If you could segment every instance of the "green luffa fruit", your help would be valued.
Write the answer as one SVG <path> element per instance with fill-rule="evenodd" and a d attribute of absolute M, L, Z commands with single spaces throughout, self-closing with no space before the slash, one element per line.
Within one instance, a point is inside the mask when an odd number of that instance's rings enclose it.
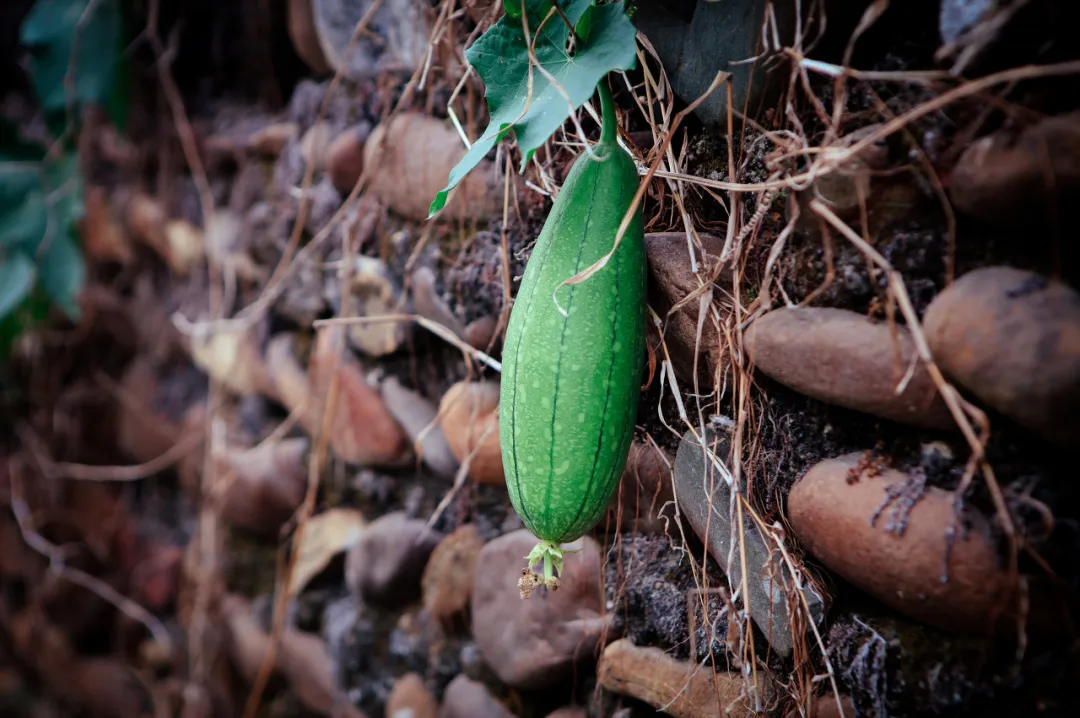
<path fill-rule="evenodd" d="M 510 499 L 526 526 L 542 541 L 529 557 L 530 564 L 542 559 L 548 582 L 562 566 L 560 544 L 580 538 L 603 517 L 624 470 L 634 429 L 644 362 L 646 318 L 646 262 L 640 209 L 607 265 L 579 284 L 562 285 L 608 253 L 640 182 L 632 157 L 617 144 L 614 107 L 604 82 L 600 84 L 603 124 L 601 141 L 591 149 L 598 159 L 584 153 L 576 161 L 553 206 L 531 254 L 509 320 L 503 351 L 499 423 L 502 456 Z"/>

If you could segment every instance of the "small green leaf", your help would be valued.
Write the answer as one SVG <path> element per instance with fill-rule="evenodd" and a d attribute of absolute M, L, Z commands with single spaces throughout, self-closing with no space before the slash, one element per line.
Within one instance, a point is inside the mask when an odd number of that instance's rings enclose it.
<path fill-rule="evenodd" d="M 636 63 L 636 30 L 624 14 L 622 2 L 593 6 L 592 0 L 566 0 L 562 7 L 568 21 L 576 27 L 587 11 L 589 16 L 582 28 L 587 36 L 579 37 L 572 57 L 567 51 L 569 29 L 563 19 L 555 15 L 544 23 L 534 47 L 539 64 L 554 78 L 569 97 L 569 103 L 544 75 L 534 69 L 532 76 L 532 95 L 529 99 L 529 47 L 519 18 L 503 17 L 466 51 L 466 57 L 485 84 L 491 124 L 450 173 L 448 186 L 439 192 L 430 206 L 429 216 L 434 216 L 445 204 L 449 193 L 509 131 L 513 130 L 522 154 L 522 171 L 532 155 L 570 116 L 571 108 L 577 109 L 592 97 L 597 84 L 608 72 L 632 69 Z M 550 0 L 524 0 L 531 33 L 535 33 L 551 7 Z M 515 0 L 504 0 L 504 6 Z"/>
<path fill-rule="evenodd" d="M 5 260 L 0 257 L 0 319 L 4 318 L 16 308 L 30 292 L 34 284 L 36 272 L 33 262 L 22 253 L 12 255 Z"/>
<path fill-rule="evenodd" d="M 69 68 L 74 71 L 74 100 L 90 103 L 104 104 L 110 100 L 114 85 L 121 38 L 121 14 L 118 0 L 99 0 L 90 8 L 90 0 L 37 0 L 21 26 L 21 42 L 31 50 L 30 75 L 41 104 L 46 111 L 64 111 L 68 105 L 68 93 L 65 81 Z M 72 64 L 73 49 L 76 56 Z"/>

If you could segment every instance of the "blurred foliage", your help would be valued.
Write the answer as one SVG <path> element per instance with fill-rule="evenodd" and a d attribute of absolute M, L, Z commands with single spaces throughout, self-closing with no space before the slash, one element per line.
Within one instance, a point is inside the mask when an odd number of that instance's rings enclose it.
<path fill-rule="evenodd" d="M 83 184 L 76 151 L 79 116 L 88 104 L 103 106 L 119 129 L 124 127 L 128 108 L 126 67 L 122 55 L 123 27 L 120 0 L 37 0 L 20 27 L 20 39 L 26 54 L 26 65 L 44 125 L 52 135 L 48 144 L 27 140 L 22 129 L 0 119 L 0 362 L 6 357 L 19 335 L 46 320 L 53 305 L 72 319 L 78 319 L 78 296 L 85 280 L 85 264 L 78 242 L 78 226 L 83 214 Z"/>

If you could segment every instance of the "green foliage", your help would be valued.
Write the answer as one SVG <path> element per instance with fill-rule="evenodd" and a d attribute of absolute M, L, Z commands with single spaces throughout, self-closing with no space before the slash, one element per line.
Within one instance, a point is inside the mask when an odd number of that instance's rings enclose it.
<path fill-rule="evenodd" d="M 552 8 L 551 0 L 504 0 L 505 15 L 466 51 L 466 58 L 485 84 L 490 117 L 490 125 L 450 174 L 448 186 L 437 194 L 429 209 L 432 216 L 444 206 L 449 193 L 509 131 L 513 130 L 522 155 L 522 170 L 532 155 L 569 117 L 572 110 L 580 107 L 594 95 L 597 83 L 611 71 L 632 69 L 636 65 L 635 43 L 636 31 L 623 11 L 623 2 L 595 5 L 592 0 L 563 0 L 560 7 L 577 35 L 572 52 L 568 48 L 570 32 L 566 22 L 555 12 L 548 16 Z M 531 98 L 529 47 L 521 20 L 522 6 L 525 10 L 531 36 L 541 29 L 535 40 L 535 53 L 538 63 L 558 82 L 558 88 L 533 67 Z"/>
<path fill-rule="evenodd" d="M 126 74 L 121 55 L 122 27 L 119 0 L 38 0 L 21 25 L 21 40 L 29 55 L 28 71 L 45 123 L 61 137 L 49 147 L 26 141 L 12 125 L 0 122 L 0 360 L 5 357 L 18 334 L 46 318 L 50 306 L 56 306 L 73 319 L 78 317 L 77 297 L 86 276 L 83 256 L 77 241 L 77 227 L 83 213 L 83 184 L 74 147 L 79 113 L 83 105 L 96 104 L 106 108 L 118 126 L 123 127 L 127 115 Z"/>
<path fill-rule="evenodd" d="M 70 69 L 74 83 L 73 102 L 106 104 L 111 98 L 115 83 L 114 69 L 120 60 L 121 20 L 119 0 L 37 0 L 21 27 L 21 40 L 31 53 L 30 74 L 42 108 L 48 113 L 65 111 L 69 100 L 65 79 Z"/>

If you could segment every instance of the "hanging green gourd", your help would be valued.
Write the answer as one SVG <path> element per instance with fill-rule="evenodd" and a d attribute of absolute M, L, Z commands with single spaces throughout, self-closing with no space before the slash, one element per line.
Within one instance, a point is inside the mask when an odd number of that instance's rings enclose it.
<path fill-rule="evenodd" d="M 573 108 L 581 107 L 599 90 L 602 118 L 601 139 L 574 162 L 531 253 L 511 314 L 503 346 L 499 418 L 500 442 L 508 491 L 517 513 L 540 541 L 528 557 L 521 584 L 523 598 L 540 582 L 555 589 L 564 558 L 561 545 L 575 540 L 595 526 L 605 512 L 624 470 L 635 425 L 639 388 L 644 366 L 646 265 L 641 210 L 635 209 L 618 243 L 616 239 L 640 184 L 633 158 L 617 143 L 617 117 L 607 82 L 608 72 L 635 67 L 635 32 L 620 3 L 594 4 L 593 0 L 563 0 L 556 9 L 551 0 L 503 0 L 507 14 L 466 51 L 466 58 L 485 83 L 491 123 L 450 174 L 449 184 L 431 203 L 432 216 L 443 207 L 452 188 L 512 129 L 522 153 L 522 170 L 534 151 L 564 123 Z M 531 572 L 535 564 L 543 565 L 542 576 Z"/>
<path fill-rule="evenodd" d="M 646 268 L 641 214 L 637 211 L 620 243 L 604 267 L 580 284 L 563 284 L 608 254 L 640 182 L 632 157 L 616 143 L 616 117 L 610 93 L 601 82 L 603 126 L 600 142 L 576 161 L 553 206 L 531 254 L 510 317 L 504 343 L 500 400 L 500 437 L 506 481 L 512 503 L 528 529 L 541 540 L 529 558 L 529 563 L 543 562 L 543 581 L 553 587 L 554 572 L 561 570 L 561 544 L 578 539 L 603 517 L 625 466 L 635 424 L 637 400 L 644 362 Z"/>

